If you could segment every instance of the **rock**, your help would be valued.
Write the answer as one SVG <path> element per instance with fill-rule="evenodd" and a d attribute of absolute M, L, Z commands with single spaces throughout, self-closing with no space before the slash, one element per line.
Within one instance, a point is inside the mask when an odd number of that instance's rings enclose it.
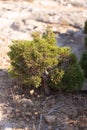
<path fill-rule="evenodd" d="M 48 98 L 49 99 L 45 102 L 50 105 L 48 106 L 50 107 L 55 104 L 55 98 L 50 98 L 50 100 L 48 96 L 46 99 Z"/>
<path fill-rule="evenodd" d="M 20 27 L 19 23 L 17 23 L 13 22 L 11 26 L 11 28 L 15 30 L 19 30 L 20 28 Z"/>
<path fill-rule="evenodd" d="M 11 123 L 7 122 L 5 125 L 4 130 L 13 130 L 12 125 Z"/>
<path fill-rule="evenodd" d="M 20 101 L 24 107 L 31 106 L 31 107 L 35 105 L 34 104 L 31 99 L 22 98 L 24 99 L 20 99 L 22 100 Z"/>
<path fill-rule="evenodd" d="M 37 130 L 35 124 L 33 124 L 33 126 L 32 130 Z"/>
<path fill-rule="evenodd" d="M 87 18 L 86 16 L 87 12 L 86 12 L 85 8 L 81 10 L 76 10 L 76 8 L 74 12 L 74 7 L 72 6 L 67 9 L 64 5 L 70 6 L 73 3 L 81 3 L 82 5 L 85 4 L 85 6 L 87 2 L 86 2 L 82 0 L 78 1 L 79 0 L 74 1 L 74 0 L 53 0 L 47 0 L 49 1 L 43 0 L 45 1 L 37 0 L 39 1 L 35 1 L 33 4 L 26 2 L 23 1 L 23 3 L 19 2 L 8 3 L 10 2 L 4 3 L 5 2 L 0 3 L 0 31 L 5 37 L 6 33 L 9 37 L 9 39 L 13 40 L 30 39 L 30 36 L 33 31 L 37 31 L 44 32 L 45 28 L 50 25 L 51 25 L 52 28 L 54 28 L 54 32 L 58 32 L 65 29 L 66 30 L 63 26 L 73 26 L 73 28 L 78 28 L 78 29 L 82 27 L 84 22 Z M 79 20 L 77 21 L 76 22 L 76 17 Z M 61 3 L 61 8 L 60 6 Z M 59 27 L 56 26 L 58 25 Z M 60 29 L 61 28 L 63 29 Z"/>
<path fill-rule="evenodd" d="M 57 120 L 56 116 L 50 115 L 45 116 L 44 114 L 44 117 L 47 123 L 50 124 L 55 124 L 56 122 L 56 118 Z"/>
<path fill-rule="evenodd" d="M 79 59 L 80 59 L 82 54 L 85 49 L 84 39 L 85 37 L 85 33 L 84 35 L 83 30 L 76 31 L 74 32 L 70 30 L 68 30 L 67 33 L 63 34 L 60 35 L 60 33 L 58 37 L 59 37 L 58 40 L 58 45 L 61 46 L 66 46 L 70 47 L 72 52 L 75 53 L 78 58 Z"/>
<path fill-rule="evenodd" d="M 30 93 L 32 96 L 35 92 L 33 88 L 31 91 L 30 89 Z"/>
<path fill-rule="evenodd" d="M 72 4 L 67 4 L 67 7 L 71 8 L 72 6 Z"/>
<path fill-rule="evenodd" d="M 26 112 L 25 115 L 30 117 L 31 115 L 32 117 L 32 113 L 30 112 Z"/>
<path fill-rule="evenodd" d="M 84 36 L 83 30 L 79 30 L 81 31 L 78 31 L 73 34 L 73 38 L 76 39 L 80 39 L 81 43 L 83 39 L 84 41 L 85 34 Z M 82 40 L 81 41 L 81 39 L 82 39 Z"/>

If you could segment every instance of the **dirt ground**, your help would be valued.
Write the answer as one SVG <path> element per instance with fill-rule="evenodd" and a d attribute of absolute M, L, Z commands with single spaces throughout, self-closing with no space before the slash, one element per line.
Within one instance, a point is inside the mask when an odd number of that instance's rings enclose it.
<path fill-rule="evenodd" d="M 87 130 L 87 94 L 85 93 L 69 94 L 71 93 L 56 93 L 55 95 L 51 95 L 48 97 L 45 96 L 43 92 L 42 93 L 36 92 L 32 89 L 30 90 L 26 88 L 25 89 L 23 88 L 18 87 L 9 76 L 7 72 L 7 70 L 0 70 L 0 127 L 1 129 L 0 130 Z"/>

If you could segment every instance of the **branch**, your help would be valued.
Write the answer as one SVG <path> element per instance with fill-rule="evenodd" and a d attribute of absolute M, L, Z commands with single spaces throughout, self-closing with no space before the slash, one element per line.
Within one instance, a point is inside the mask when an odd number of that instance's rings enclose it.
<path fill-rule="evenodd" d="M 51 109 L 48 113 L 48 115 L 52 113 L 53 112 L 57 111 L 58 108 L 59 110 L 59 108 L 64 106 L 64 104 L 63 104 L 59 106 L 57 106 Z"/>
<path fill-rule="evenodd" d="M 42 120 L 42 114 L 40 114 L 40 120 L 38 128 L 38 130 L 41 130 L 41 126 Z"/>

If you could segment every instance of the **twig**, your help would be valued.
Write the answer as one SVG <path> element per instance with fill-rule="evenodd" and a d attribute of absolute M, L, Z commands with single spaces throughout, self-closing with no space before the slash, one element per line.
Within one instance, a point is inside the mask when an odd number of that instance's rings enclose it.
<path fill-rule="evenodd" d="M 40 114 L 40 122 L 38 128 L 38 130 L 41 130 L 41 126 L 42 120 L 42 114 Z"/>
<path fill-rule="evenodd" d="M 12 89 L 11 87 L 12 98 L 13 96 L 13 100 L 15 103 L 15 97 Z"/>
<path fill-rule="evenodd" d="M 58 96 L 58 93 L 57 95 L 53 95 L 46 98 L 46 99 L 43 103 L 42 105 L 44 106 L 48 100 L 51 100 L 49 99 L 54 98 Z"/>
<path fill-rule="evenodd" d="M 12 88 L 11 89 L 11 90 L 13 101 L 17 107 L 17 98 L 16 100 L 15 95 Z"/>
<path fill-rule="evenodd" d="M 48 115 L 52 113 L 53 112 L 57 111 L 58 108 L 59 110 L 59 108 L 64 106 L 64 104 L 63 104 L 59 106 L 57 106 L 49 111 L 48 114 Z"/>

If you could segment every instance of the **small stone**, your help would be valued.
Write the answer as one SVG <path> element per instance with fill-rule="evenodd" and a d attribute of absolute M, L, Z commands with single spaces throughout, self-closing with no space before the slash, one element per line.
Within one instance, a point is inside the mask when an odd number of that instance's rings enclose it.
<path fill-rule="evenodd" d="M 38 115 L 38 112 L 35 112 L 35 115 Z"/>
<path fill-rule="evenodd" d="M 29 128 L 27 127 L 25 127 L 25 130 L 29 130 Z"/>
<path fill-rule="evenodd" d="M 70 4 L 68 4 L 67 7 L 71 8 L 73 6 Z"/>
<path fill-rule="evenodd" d="M 28 118 L 25 119 L 28 123 L 30 119 Z"/>
<path fill-rule="evenodd" d="M 30 93 L 32 96 L 35 92 L 33 88 L 31 91 L 30 89 Z"/>
<path fill-rule="evenodd" d="M 40 95 L 37 95 L 38 98 L 40 98 Z"/>
<path fill-rule="evenodd" d="M 33 123 L 33 130 L 36 130 L 36 127 Z"/>
<path fill-rule="evenodd" d="M 34 104 L 31 99 L 25 99 L 25 98 L 21 100 L 21 104 L 22 103 L 24 107 L 30 106 L 34 106 Z"/>
<path fill-rule="evenodd" d="M 50 124 L 48 127 L 48 130 L 54 130 L 52 126 Z"/>
<path fill-rule="evenodd" d="M 26 112 L 25 115 L 28 116 L 32 116 L 32 113 L 30 112 Z"/>
<path fill-rule="evenodd" d="M 50 115 L 46 116 L 44 116 L 45 119 L 48 124 L 55 124 L 56 122 L 56 118 L 57 120 L 56 116 Z"/>

